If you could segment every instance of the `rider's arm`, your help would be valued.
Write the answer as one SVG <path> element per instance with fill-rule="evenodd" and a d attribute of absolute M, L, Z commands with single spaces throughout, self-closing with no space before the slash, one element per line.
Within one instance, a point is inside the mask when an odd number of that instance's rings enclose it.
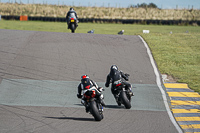
<path fill-rule="evenodd" d="M 76 11 L 73 11 L 73 13 L 74 13 L 76 18 L 78 19 L 78 17 Z"/>
<path fill-rule="evenodd" d="M 128 76 L 121 71 L 120 72 L 122 77 L 127 81 L 128 81 Z"/>
<path fill-rule="evenodd" d="M 96 88 L 98 88 L 98 86 L 95 81 L 91 80 L 91 81 Z"/>
<path fill-rule="evenodd" d="M 107 79 L 105 85 L 107 87 L 109 87 L 110 81 L 111 80 L 110 75 L 107 75 Z"/>
<path fill-rule="evenodd" d="M 78 20 L 78 18 L 77 13 L 75 11 L 75 15 Z"/>
<path fill-rule="evenodd" d="M 66 18 L 67 19 L 68 19 L 70 12 L 68 12 Z"/>
<path fill-rule="evenodd" d="M 82 89 L 81 86 L 81 82 L 78 87 L 78 92 L 77 97 L 80 98 L 81 98 L 81 93 Z"/>

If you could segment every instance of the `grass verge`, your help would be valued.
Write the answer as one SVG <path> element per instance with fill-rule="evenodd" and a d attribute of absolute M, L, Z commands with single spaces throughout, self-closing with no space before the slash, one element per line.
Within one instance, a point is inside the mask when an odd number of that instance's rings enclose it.
<path fill-rule="evenodd" d="M 195 90 L 196 92 L 200 93 L 200 84 L 199 80 L 200 74 L 200 27 L 190 26 L 171 26 L 149 25 L 134 25 L 112 24 L 102 24 L 84 23 L 80 23 L 76 33 L 88 33 L 86 32 L 92 29 L 95 29 L 95 34 L 117 34 L 121 29 L 125 30 L 125 35 L 141 35 L 145 40 L 148 44 L 152 52 L 153 56 L 156 61 L 159 70 L 162 74 L 166 74 L 171 76 L 175 78 L 179 82 L 187 83 L 191 89 Z M 65 27 L 67 27 L 66 23 L 50 22 L 27 21 L 20 22 L 22 21 L 10 21 L 0 20 L 0 29 L 4 29 L 27 30 L 41 31 L 58 32 L 71 32 Z M 141 30 L 150 30 L 150 34 L 143 34 Z"/>

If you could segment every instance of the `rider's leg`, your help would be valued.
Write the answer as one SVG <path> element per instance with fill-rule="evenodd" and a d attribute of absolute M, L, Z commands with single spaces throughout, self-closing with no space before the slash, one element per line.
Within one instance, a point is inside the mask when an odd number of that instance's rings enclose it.
<path fill-rule="evenodd" d="M 134 93 L 133 93 L 131 84 L 127 83 L 129 82 L 124 82 L 125 86 L 125 89 L 131 91 L 129 92 L 130 96 L 134 96 Z"/>
<path fill-rule="evenodd" d="M 81 102 L 85 107 L 85 108 L 87 114 L 89 112 L 89 108 L 85 97 L 83 98 L 82 98 Z"/>
<path fill-rule="evenodd" d="M 79 20 L 77 19 L 76 24 L 78 28 L 78 24 Z"/>
<path fill-rule="evenodd" d="M 118 98 L 119 100 L 119 94 L 118 93 L 114 88 L 113 86 L 111 89 L 111 91 L 119 107 L 120 105 L 121 107 L 121 102 L 119 102 Z"/>
<path fill-rule="evenodd" d="M 105 107 L 105 102 L 102 100 L 104 99 L 103 94 L 101 94 L 96 88 L 95 92 L 96 90 L 96 95 L 98 100 L 99 100 L 103 107 L 104 105 Z"/>

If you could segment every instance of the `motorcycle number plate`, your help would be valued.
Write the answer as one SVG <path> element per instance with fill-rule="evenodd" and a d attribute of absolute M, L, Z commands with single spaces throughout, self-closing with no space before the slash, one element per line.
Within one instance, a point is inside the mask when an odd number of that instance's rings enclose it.
<path fill-rule="evenodd" d="M 71 20 L 71 22 L 74 22 L 74 20 Z"/>

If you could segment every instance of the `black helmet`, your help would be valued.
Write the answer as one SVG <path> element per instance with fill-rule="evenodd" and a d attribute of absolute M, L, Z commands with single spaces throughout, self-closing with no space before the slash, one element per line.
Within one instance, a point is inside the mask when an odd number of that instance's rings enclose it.
<path fill-rule="evenodd" d="M 70 11 L 74 11 L 74 10 L 71 6 Z"/>
<path fill-rule="evenodd" d="M 118 70 L 118 69 L 117 65 L 112 65 L 110 69 L 112 70 L 110 71 L 114 70 Z"/>

